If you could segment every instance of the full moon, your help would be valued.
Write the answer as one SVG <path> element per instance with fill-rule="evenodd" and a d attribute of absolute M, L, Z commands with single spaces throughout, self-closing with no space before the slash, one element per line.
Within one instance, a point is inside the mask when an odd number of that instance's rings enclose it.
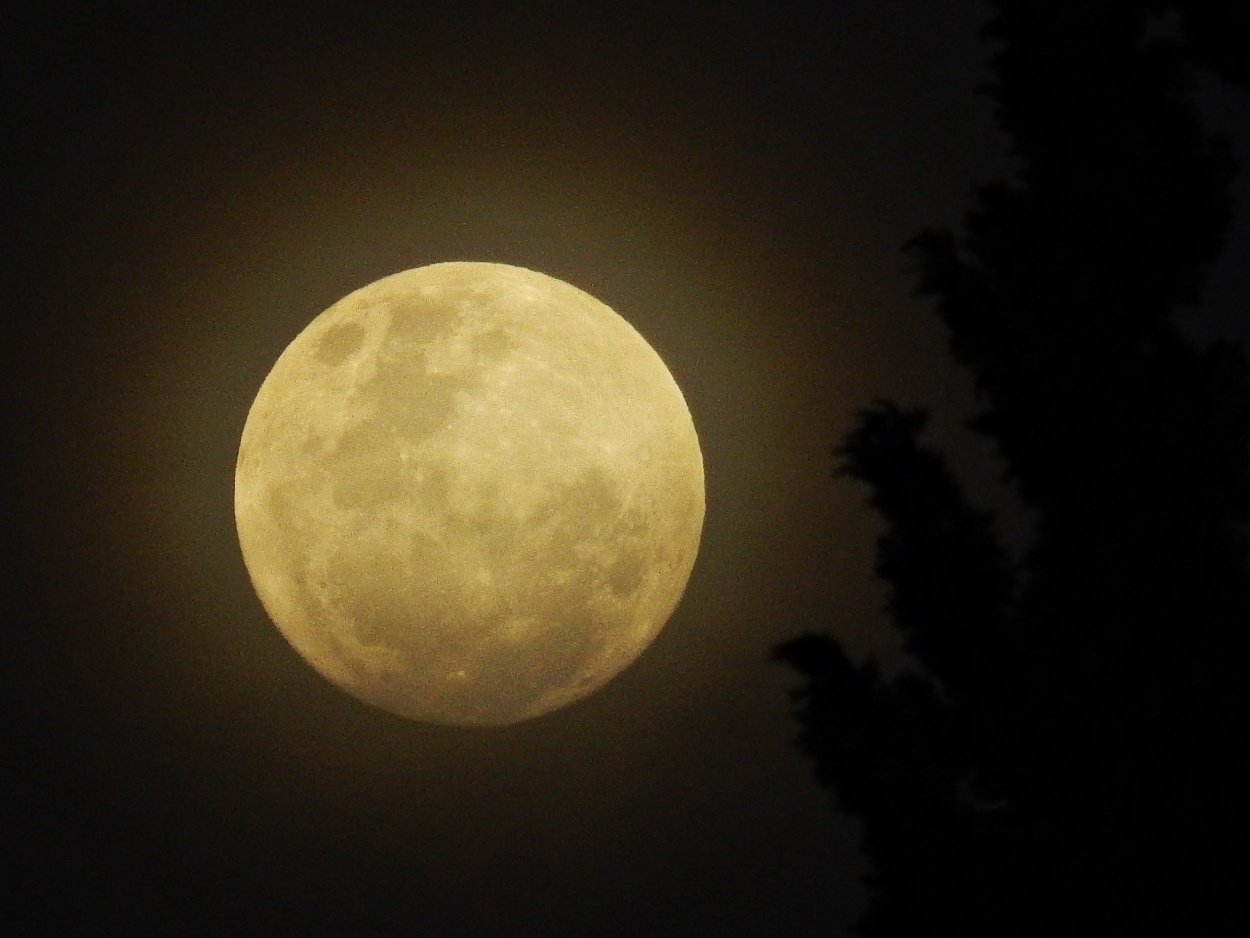
<path fill-rule="evenodd" d="M 550 712 L 593 693 L 638 657 L 662 629 L 681 599 L 698 552 L 705 508 L 702 454 L 685 399 L 660 357 L 624 319 L 589 294 L 544 274 L 501 264 L 455 261 L 390 275 L 350 294 L 316 317 L 285 349 L 260 387 L 243 429 L 235 473 L 235 519 L 244 562 L 266 612 L 294 649 L 326 679 L 366 703 L 411 719 L 448 724 L 504 725 Z"/>

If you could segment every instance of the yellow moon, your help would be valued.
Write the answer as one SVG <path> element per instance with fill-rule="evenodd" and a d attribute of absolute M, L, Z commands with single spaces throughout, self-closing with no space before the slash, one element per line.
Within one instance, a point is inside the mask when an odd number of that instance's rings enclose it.
<path fill-rule="evenodd" d="M 501 264 L 460 262 L 430 265 L 389 276 L 348 295 L 314 319 L 286 348 L 259 389 L 242 433 L 235 474 L 235 519 L 244 561 L 263 606 L 293 648 L 329 681 L 365 702 L 408 718 L 438 723 L 500 725 L 535 717 L 589 695 L 625 668 L 652 642 L 680 601 L 698 552 L 705 507 L 702 455 L 683 394 L 659 356 L 623 318 L 584 291 L 540 273 Z"/>

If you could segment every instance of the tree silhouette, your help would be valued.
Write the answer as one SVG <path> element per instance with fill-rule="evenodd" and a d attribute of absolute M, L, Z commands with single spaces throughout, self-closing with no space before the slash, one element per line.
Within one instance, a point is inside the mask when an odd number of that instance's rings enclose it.
<path fill-rule="evenodd" d="M 925 414 L 882 402 L 866 411 L 837 451 L 841 473 L 865 483 L 888 528 L 878 544 L 877 572 L 887 585 L 887 608 L 916 666 L 893 679 L 851 661 L 833 638 L 809 634 L 775 650 L 805 678 L 795 700 L 800 744 L 845 811 L 861 819 L 872 903 L 857 929 L 867 936 L 1222 934 L 1241 901 L 1229 860 L 1240 840 L 1241 754 L 1248 700 L 1233 642 L 1250 624 L 1250 371 L 1233 343 L 1195 344 L 1177 326 L 1178 315 L 1201 302 L 1205 269 L 1219 253 L 1230 217 L 1234 162 L 1223 139 L 1204 130 L 1191 96 L 1199 67 L 1244 88 L 1250 79 L 1250 6 L 1233 1 L 997 0 L 987 34 L 998 42 L 990 91 L 1017 166 L 1014 180 L 979 188 L 960 237 L 930 230 L 913 241 L 922 294 L 933 297 L 955 357 L 973 376 L 980 406 L 970 426 L 992 440 L 1006 467 L 1005 480 L 1034 519 L 1030 542 L 1017 560 L 1001 547 L 991 515 L 969 506 L 942 456 L 920 443 Z"/>

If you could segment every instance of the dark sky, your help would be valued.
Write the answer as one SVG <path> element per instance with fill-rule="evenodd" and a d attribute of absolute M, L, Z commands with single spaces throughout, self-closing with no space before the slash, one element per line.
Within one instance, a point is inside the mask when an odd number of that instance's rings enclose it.
<path fill-rule="evenodd" d="M 774 644 L 811 629 L 831 630 L 859 654 L 891 647 L 870 572 L 875 523 L 853 485 L 830 479 L 830 450 L 858 410 L 880 394 L 941 407 L 932 431 L 980 493 L 994 470 L 958 424 L 971 399 L 926 305 L 915 299 L 902 243 L 925 226 L 956 224 L 972 186 L 1005 167 L 988 100 L 974 94 L 988 50 L 975 39 L 984 4 L 856 0 L 669 5 L 656 3 L 101 3 L 51 3 L 3 24 L 4 382 L 17 419 L 6 448 L 14 600 L 6 604 L 3 662 L 7 776 L 5 935 L 101 934 L 110 923 L 139 935 L 810 936 L 841 934 L 863 905 L 855 826 L 840 816 L 794 746 L 787 693 L 797 680 L 767 658 Z M 410 723 L 347 698 L 306 666 L 268 621 L 244 570 L 233 528 L 233 467 L 250 400 L 279 352 L 310 319 L 346 293 L 395 271 L 444 260 L 489 260 L 529 267 L 569 281 L 611 305 L 653 343 L 685 392 L 703 445 L 709 501 L 701 554 L 680 610 L 647 653 L 592 699 L 514 728 L 466 730 Z M 1216 318 L 1228 323 L 1239 282 L 1232 264 L 1216 277 Z M 1214 105 L 1244 121 L 1245 107 L 1221 97 Z M 1242 225 L 1231 248 L 1244 260 L 1249 242 Z"/>

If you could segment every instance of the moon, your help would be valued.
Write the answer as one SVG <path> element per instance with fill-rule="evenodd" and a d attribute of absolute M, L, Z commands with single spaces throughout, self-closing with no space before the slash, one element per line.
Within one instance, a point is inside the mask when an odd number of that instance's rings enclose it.
<path fill-rule="evenodd" d="M 496 263 L 451 262 L 398 272 L 353 292 L 316 317 L 285 349 L 260 387 L 246 419 L 235 469 L 235 518 L 242 556 L 261 603 L 286 640 L 322 676 L 359 700 L 410 719 L 456 725 L 506 725 L 545 714 L 592 694 L 637 658 L 664 627 L 683 595 L 698 552 L 705 509 L 703 461 L 695 428 L 682 393 L 658 354 L 624 318 L 585 292 L 545 274 Z"/>

